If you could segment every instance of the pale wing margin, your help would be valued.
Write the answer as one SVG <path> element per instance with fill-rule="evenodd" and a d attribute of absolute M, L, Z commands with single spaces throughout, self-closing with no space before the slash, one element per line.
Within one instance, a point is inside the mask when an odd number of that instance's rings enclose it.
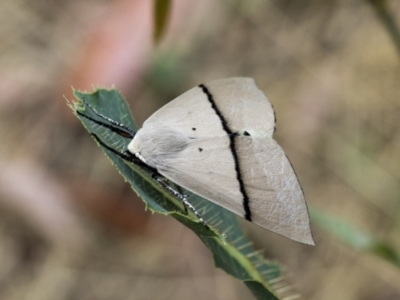
<path fill-rule="evenodd" d="M 314 243 L 311 233 L 308 213 L 304 197 L 296 176 L 284 152 L 276 142 L 269 138 L 252 138 L 238 135 L 236 142 L 243 180 L 249 199 L 253 222 L 274 232 L 300 242 L 313 245 Z M 243 198 L 239 186 L 232 156 L 227 146 L 228 140 L 227 136 L 219 138 L 199 138 L 192 141 L 186 149 L 180 152 L 171 160 L 165 159 L 156 167 L 160 173 L 177 184 L 239 215 L 244 217 Z"/>
<path fill-rule="evenodd" d="M 236 144 L 240 164 L 242 172 L 242 176 L 249 199 L 250 208 L 252 213 L 252 219 L 254 223 L 287 237 L 304 243 L 313 245 L 314 243 L 311 233 L 309 217 L 308 211 L 303 192 L 296 175 L 289 161 L 281 147 L 273 139 L 269 138 L 247 137 L 243 136 L 236 139 Z"/>

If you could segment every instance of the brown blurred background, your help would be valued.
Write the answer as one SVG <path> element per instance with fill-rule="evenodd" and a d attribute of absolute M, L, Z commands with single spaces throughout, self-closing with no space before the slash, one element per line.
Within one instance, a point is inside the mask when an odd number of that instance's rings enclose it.
<path fill-rule="evenodd" d="M 139 125 L 160 106 L 197 84 L 225 77 L 252 76 L 274 105 L 278 120 L 276 138 L 285 150 L 297 172 L 311 210 L 316 247 L 304 246 L 244 222 L 244 226 L 268 259 L 279 261 L 286 268 L 288 279 L 306 299 L 400 299 L 400 94 L 399 42 L 396 38 L 396 24 L 400 24 L 400 1 L 332 0 L 262 0 L 246 1 L 232 0 L 172 1 L 170 15 L 162 38 L 154 42 L 154 2 L 149 0 L 90 1 L 52 0 L 2 0 L 0 7 L 0 299 L 252 299 L 252 295 L 242 284 L 214 267 L 211 255 L 194 234 L 171 218 L 145 212 L 143 203 L 122 179 L 68 108 L 64 96 L 72 100 L 71 87 L 90 91 L 93 86 L 114 86 L 124 94 Z"/>

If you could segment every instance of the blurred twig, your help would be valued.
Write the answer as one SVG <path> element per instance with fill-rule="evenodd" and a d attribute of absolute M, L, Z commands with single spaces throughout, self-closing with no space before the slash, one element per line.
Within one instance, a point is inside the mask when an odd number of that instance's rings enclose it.
<path fill-rule="evenodd" d="M 393 16 L 390 12 L 388 8 L 387 1 L 385 0 L 366 0 L 374 9 L 379 19 L 388 32 L 394 43 L 399 54 L 400 54 L 400 31 L 398 26 L 397 25 Z"/>
<path fill-rule="evenodd" d="M 155 41 L 158 42 L 162 36 L 165 31 L 167 22 L 168 22 L 168 16 L 169 18 L 171 4 L 169 0 L 157 0 L 155 1 L 154 22 L 155 22 L 154 37 Z"/>

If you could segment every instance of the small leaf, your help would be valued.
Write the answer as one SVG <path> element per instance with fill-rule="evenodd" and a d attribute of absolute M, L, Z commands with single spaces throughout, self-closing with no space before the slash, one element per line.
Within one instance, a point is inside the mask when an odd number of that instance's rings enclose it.
<path fill-rule="evenodd" d="M 318 225 L 349 246 L 361 251 L 370 252 L 392 263 L 398 267 L 400 267 L 400 256 L 393 247 L 388 243 L 380 240 L 371 235 L 364 232 L 349 222 L 341 219 L 321 210 L 311 207 L 309 207 L 311 218 L 314 224 Z"/>
<path fill-rule="evenodd" d="M 188 199 L 201 215 L 211 228 L 207 230 L 192 213 L 186 215 L 181 201 L 169 193 L 152 178 L 152 172 L 142 167 L 125 161 L 116 154 L 99 145 L 124 178 L 130 183 L 133 189 L 143 200 L 151 211 L 171 216 L 192 230 L 212 252 L 216 266 L 224 270 L 229 274 L 244 282 L 257 299 L 279 299 L 270 284 L 280 279 L 282 274 L 280 265 L 265 260 L 254 248 L 241 229 L 234 214 L 202 198 L 187 191 Z M 81 116 L 77 112 L 100 121 L 107 123 L 94 113 L 87 105 L 91 106 L 98 112 L 137 131 L 137 127 L 129 111 L 127 104 L 116 90 L 95 89 L 92 93 L 85 93 L 74 91 L 77 101 L 71 106 L 77 116 L 89 132 L 95 134 L 105 143 L 120 152 L 124 151 L 130 139 L 124 138 L 93 122 Z"/>

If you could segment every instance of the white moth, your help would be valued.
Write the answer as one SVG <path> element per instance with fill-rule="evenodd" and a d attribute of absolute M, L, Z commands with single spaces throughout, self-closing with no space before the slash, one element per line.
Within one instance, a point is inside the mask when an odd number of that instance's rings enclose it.
<path fill-rule="evenodd" d="M 281 148 L 272 137 L 275 130 L 275 116 L 272 106 L 264 94 L 257 87 L 253 79 L 247 78 L 228 78 L 197 86 L 165 105 L 144 122 L 143 126 L 134 136 L 128 147 L 129 152 L 162 175 L 176 184 L 217 204 L 254 223 L 286 237 L 306 244 L 315 245 L 311 233 L 308 211 L 302 190 L 291 164 Z"/>

